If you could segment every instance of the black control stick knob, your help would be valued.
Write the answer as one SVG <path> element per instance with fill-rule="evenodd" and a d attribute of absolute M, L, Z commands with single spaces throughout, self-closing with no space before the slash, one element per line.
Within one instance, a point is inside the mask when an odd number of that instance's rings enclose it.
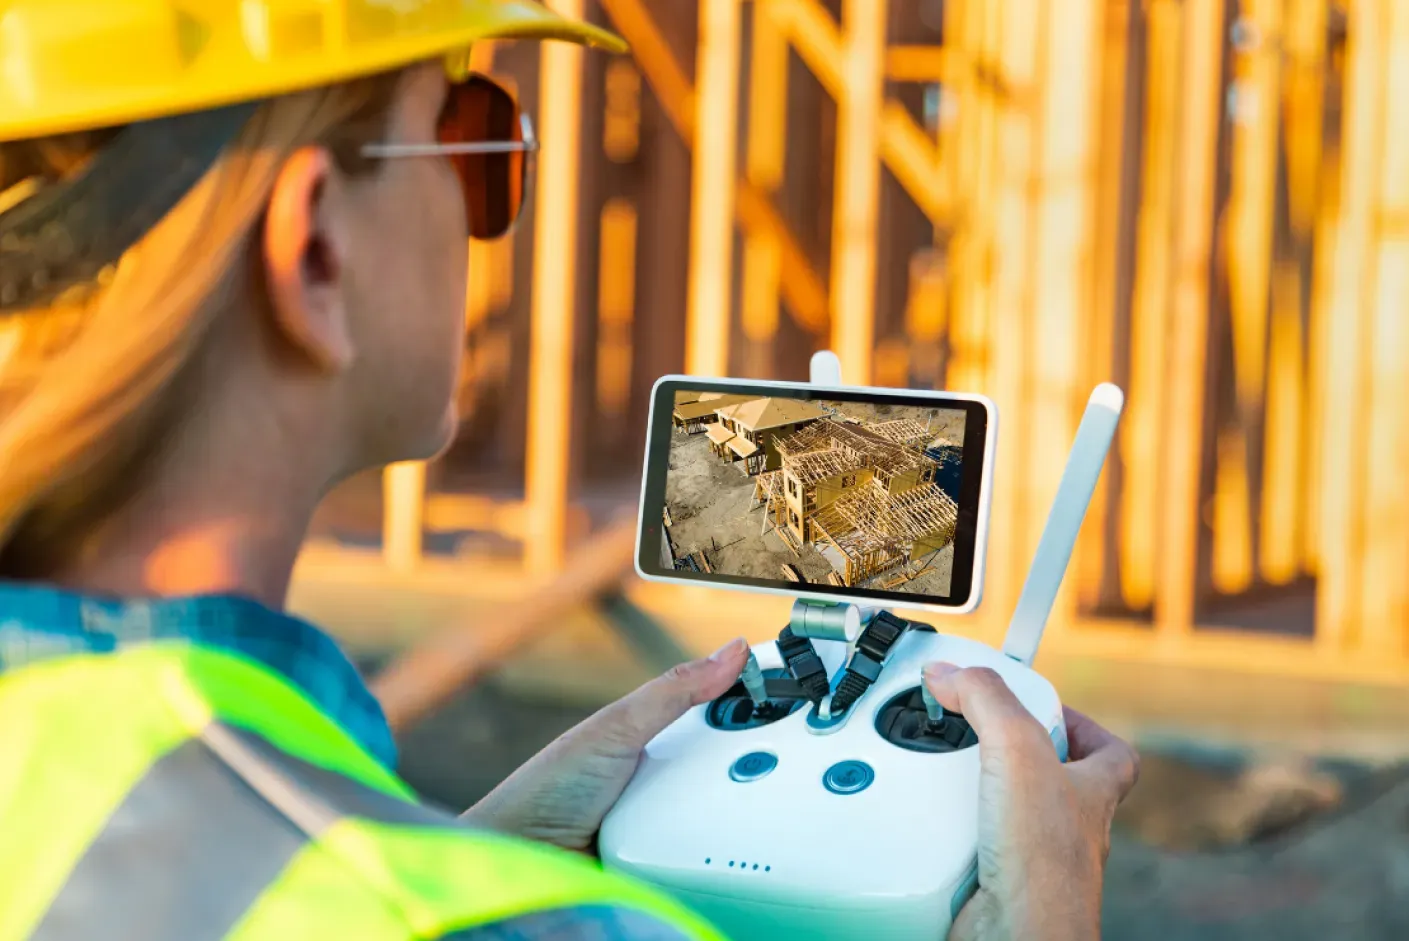
<path fill-rule="evenodd" d="M 906 750 L 929 753 L 942 753 L 958 751 L 978 744 L 977 735 L 962 715 L 944 709 L 928 694 L 928 690 L 922 685 L 894 695 L 877 713 L 876 730 L 885 741 Z M 939 706 L 937 720 L 934 706 Z"/>

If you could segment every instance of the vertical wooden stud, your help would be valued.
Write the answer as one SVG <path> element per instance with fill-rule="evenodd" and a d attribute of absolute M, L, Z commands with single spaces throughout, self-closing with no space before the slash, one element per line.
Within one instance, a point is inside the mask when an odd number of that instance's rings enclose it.
<path fill-rule="evenodd" d="M 1388 68 L 1385 32 L 1388 27 L 1382 0 L 1359 0 L 1351 6 L 1346 53 L 1345 104 L 1339 217 L 1335 234 L 1335 256 L 1330 305 L 1335 324 L 1327 332 L 1320 433 L 1323 443 L 1321 478 L 1320 542 L 1315 640 L 1327 656 L 1339 656 L 1358 639 L 1358 626 L 1363 608 L 1360 593 L 1366 514 L 1374 511 L 1365 503 L 1367 414 L 1365 375 L 1369 334 L 1366 313 L 1374 297 L 1373 237 L 1384 147 Z"/>
<path fill-rule="evenodd" d="M 879 207 L 879 147 L 888 0 L 844 0 L 842 89 L 838 99 L 837 144 L 833 214 L 831 310 L 831 348 L 840 356 L 844 382 L 857 386 L 869 383 L 874 345 L 876 242 Z"/>
<path fill-rule="evenodd" d="M 414 570 L 422 558 L 425 506 L 426 462 L 415 461 L 389 465 L 383 472 L 383 560 L 391 570 L 403 573 Z"/>
<path fill-rule="evenodd" d="M 760 192 L 772 194 L 782 182 L 786 143 L 789 48 L 787 38 L 773 18 L 768 3 L 753 3 L 746 167 L 746 177 Z M 744 238 L 741 316 L 744 335 L 749 341 L 747 373 L 769 379 L 774 369 L 773 348 L 778 328 L 782 271 L 782 246 L 776 230 L 760 228 L 747 231 Z"/>
<path fill-rule="evenodd" d="M 696 125 L 704 132 L 694 135 L 691 208 L 691 255 L 686 336 L 686 371 L 692 375 L 725 376 L 729 369 L 729 344 L 733 289 L 734 213 L 740 48 L 740 0 L 699 0 L 699 44 L 697 52 Z"/>
<path fill-rule="evenodd" d="M 544 43 L 540 52 L 540 136 L 547 143 L 539 158 L 534 239 L 526 464 L 527 527 L 525 563 L 533 571 L 552 570 L 560 565 L 565 551 L 569 480 L 577 242 L 579 152 L 583 75 L 582 48 L 566 43 Z M 551 0 L 551 8 L 569 18 L 581 19 L 584 0 Z"/>
<path fill-rule="evenodd" d="M 1183 5 L 1183 67 L 1185 100 L 1179 138 L 1173 288 L 1166 360 L 1169 379 L 1164 422 L 1164 484 L 1159 518 L 1161 538 L 1156 597 L 1156 626 L 1162 640 L 1172 642 L 1192 631 L 1201 518 L 1201 474 L 1204 450 L 1204 420 L 1215 179 L 1220 126 L 1223 111 L 1222 62 L 1225 45 L 1223 0 L 1187 0 Z"/>
<path fill-rule="evenodd" d="M 1366 423 L 1366 476 L 1364 488 L 1363 563 L 1358 573 L 1361 653 L 1368 658 L 1409 657 L 1409 463 L 1409 341 L 1409 5 L 1401 0 L 1382 2 L 1384 112 L 1380 124 L 1383 129 L 1374 232 L 1370 261 L 1376 271 L 1367 294 Z"/>
<path fill-rule="evenodd" d="M 1087 391 L 1080 384 L 1083 350 L 1080 340 L 1091 304 L 1090 281 L 1094 251 L 1095 168 L 1097 164 L 1099 125 L 1095 112 L 1099 58 L 1100 0 L 1045 0 L 1040 65 L 1034 90 L 1038 98 L 1033 227 L 1036 237 L 1032 262 L 1031 341 L 1027 380 L 1029 428 L 1025 443 L 1027 454 L 1052 456 L 1053 460 L 1029 461 L 1024 506 L 1023 556 L 1029 557 L 1036 548 L 1062 475 L 1063 457 L 1070 448 Z M 1058 636 L 1071 623 L 1075 610 L 1073 590 L 1061 591 L 1051 617 L 1051 630 Z"/>

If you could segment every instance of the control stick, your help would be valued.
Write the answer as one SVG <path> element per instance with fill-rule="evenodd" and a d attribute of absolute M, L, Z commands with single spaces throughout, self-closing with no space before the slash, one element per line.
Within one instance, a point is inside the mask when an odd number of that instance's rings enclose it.
<path fill-rule="evenodd" d="M 922 682 L 921 687 L 922 695 L 928 717 L 929 723 L 932 727 L 944 723 L 944 710 L 927 685 Z"/>
<path fill-rule="evenodd" d="M 761 708 L 768 702 L 768 693 L 765 677 L 754 652 L 750 650 L 748 658 L 741 675 L 741 681 L 756 708 Z"/>

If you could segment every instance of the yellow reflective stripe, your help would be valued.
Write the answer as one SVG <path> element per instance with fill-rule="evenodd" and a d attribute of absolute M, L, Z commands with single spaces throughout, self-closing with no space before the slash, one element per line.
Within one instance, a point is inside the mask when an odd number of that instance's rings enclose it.
<path fill-rule="evenodd" d="M 160 758 L 131 790 L 71 872 L 28 941 L 72 941 L 99 938 L 109 941 L 190 941 L 223 937 L 311 839 L 259 794 L 211 748 L 205 738 L 191 738 Z"/>
<path fill-rule="evenodd" d="M 188 678 L 224 722 L 253 730 L 280 750 L 301 757 L 304 761 L 339 773 L 384 792 L 415 800 L 414 792 L 356 744 L 348 734 L 293 685 L 249 659 L 205 648 L 185 648 L 182 656 Z"/>
<path fill-rule="evenodd" d="M 329 847 L 315 843 L 308 846 L 292 860 L 277 881 L 267 888 L 225 937 L 224 941 L 347 941 L 355 939 L 375 939 L 379 941 L 412 941 L 404 919 L 388 897 L 370 890 Z"/>
<path fill-rule="evenodd" d="M 0 895 L 0 941 L 17 941 L 31 933 L 77 862 L 130 791 L 158 759 L 206 727 L 216 714 L 231 724 L 256 731 L 279 748 L 389 794 L 413 798 L 413 792 L 355 744 L 345 732 L 288 683 L 251 661 L 223 652 L 177 643 L 153 643 L 119 653 L 74 656 L 29 666 L 0 677 Z"/>
<path fill-rule="evenodd" d="M 105 656 L 70 658 L 25 668 L 0 679 L 0 884 L 0 941 L 17 941 L 30 935 L 73 867 L 136 782 L 144 776 L 155 761 L 197 732 L 210 717 L 197 700 L 187 695 L 179 664 L 153 658 L 116 670 Z M 169 695 L 152 695 L 158 689 Z"/>
<path fill-rule="evenodd" d="M 463 928 L 486 924 L 536 911 L 596 904 L 633 908 L 679 927 L 684 935 L 703 941 L 724 941 L 724 937 L 674 900 L 629 879 L 606 872 L 586 858 L 541 845 L 477 831 L 398 826 L 348 818 L 333 826 L 294 859 L 279 879 L 254 905 L 224 941 L 269 941 L 295 937 L 309 941 L 344 941 L 350 937 L 388 939 L 437 938 Z"/>
<path fill-rule="evenodd" d="M 224 653 L 165 643 L 113 655 L 75 657 L 21 670 L 0 679 L 0 918 L 0 941 L 18 941 L 28 935 L 110 816 L 158 760 L 218 721 L 258 733 L 272 746 L 318 768 L 339 772 L 384 795 L 411 796 L 411 792 L 290 685 L 250 662 Z M 312 839 L 236 921 L 228 937 L 237 941 L 271 941 L 293 937 L 315 941 L 360 937 L 384 939 L 431 937 L 536 911 L 598 904 L 635 910 L 675 925 L 698 941 L 723 941 L 722 936 L 673 900 L 570 853 L 459 827 L 380 822 L 352 817 L 340 819 Z M 375 814 L 375 802 L 360 797 L 345 809 Z"/>
<path fill-rule="evenodd" d="M 479 831 L 459 831 L 399 826 L 350 818 L 327 830 L 317 841 L 331 849 L 375 889 L 395 899 L 419 937 L 464 927 L 492 922 L 538 910 L 595 904 L 610 904 L 637 909 L 671 923 L 699 939 L 723 939 L 700 918 L 669 897 L 631 879 L 606 871 L 588 858 L 544 845 Z"/>

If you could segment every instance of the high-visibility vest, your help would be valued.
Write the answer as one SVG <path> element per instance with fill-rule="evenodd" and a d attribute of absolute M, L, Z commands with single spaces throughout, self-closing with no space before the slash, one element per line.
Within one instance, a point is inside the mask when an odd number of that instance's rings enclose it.
<path fill-rule="evenodd" d="M 723 941 L 712 928 L 672 899 L 566 851 L 468 828 L 451 816 L 416 803 L 411 791 L 287 681 L 242 656 L 184 644 L 152 644 L 113 654 L 61 657 L 0 676 L 0 941 L 102 939 L 106 941 L 333 941 L 471 938 L 486 925 L 607 906 L 627 936 L 688 941 Z"/>

